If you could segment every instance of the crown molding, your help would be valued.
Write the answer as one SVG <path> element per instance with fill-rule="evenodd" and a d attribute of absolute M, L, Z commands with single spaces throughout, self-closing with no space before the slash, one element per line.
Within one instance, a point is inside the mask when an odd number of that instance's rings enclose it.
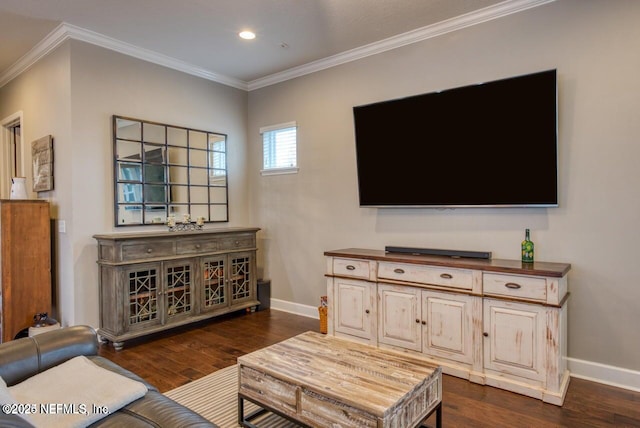
<path fill-rule="evenodd" d="M 92 31 L 63 22 L 0 76 L 0 88 L 11 81 L 65 41 L 69 39 L 79 40 L 182 72 L 246 91 L 251 91 L 377 54 L 435 37 L 464 28 L 482 23 L 550 3 L 557 0 L 507 0 L 498 4 L 447 20 L 414 30 L 296 67 L 247 82 L 216 73 L 147 49 L 141 48 Z"/>
<path fill-rule="evenodd" d="M 479 24 L 556 1 L 557 0 L 508 0 L 498 4 L 404 33 L 322 59 L 254 80 L 248 82 L 248 90 L 251 91 L 326 69 L 422 41 L 461 29 Z"/>
<path fill-rule="evenodd" d="M 0 88 L 22 73 L 65 41 L 71 39 L 82 41 L 172 69 L 246 91 L 248 88 L 247 83 L 241 80 L 215 73 L 193 65 L 150 50 L 138 47 L 98 33 L 63 22 L 19 60 L 0 76 Z"/>
<path fill-rule="evenodd" d="M 67 38 L 62 24 L 60 24 L 51 32 L 28 52 L 18 60 L 0 76 L 0 87 L 2 87 L 15 78 L 53 50 Z"/>

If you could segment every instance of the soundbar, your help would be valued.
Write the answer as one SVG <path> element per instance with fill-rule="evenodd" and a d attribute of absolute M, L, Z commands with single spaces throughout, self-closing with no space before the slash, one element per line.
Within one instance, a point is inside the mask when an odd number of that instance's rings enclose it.
<path fill-rule="evenodd" d="M 416 255 L 425 255 L 446 256 L 456 258 L 468 258 L 487 259 L 491 259 L 492 253 L 488 252 L 473 251 L 455 250 L 424 248 L 401 247 L 389 246 L 385 246 L 385 252 L 392 253 L 400 253 Z"/>

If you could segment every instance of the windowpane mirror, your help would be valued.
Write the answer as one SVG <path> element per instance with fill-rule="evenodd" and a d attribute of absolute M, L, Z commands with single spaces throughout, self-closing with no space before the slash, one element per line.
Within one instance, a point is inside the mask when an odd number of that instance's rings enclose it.
<path fill-rule="evenodd" d="M 205 222 L 228 222 L 228 199 L 226 153 L 226 135 L 218 133 L 186 128 L 113 115 L 115 214 L 115 226 L 128 226 L 166 223 L 168 216 L 173 215 L 179 222 L 186 213 L 193 219 L 204 216 Z"/>

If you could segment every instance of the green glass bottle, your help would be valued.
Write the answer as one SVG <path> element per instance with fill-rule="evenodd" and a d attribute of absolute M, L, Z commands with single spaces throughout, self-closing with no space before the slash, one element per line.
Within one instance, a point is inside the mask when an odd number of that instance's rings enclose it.
<path fill-rule="evenodd" d="M 534 263 L 534 245 L 530 238 L 530 233 L 529 229 L 525 229 L 525 240 L 521 243 L 522 251 L 522 262 L 527 263 Z"/>

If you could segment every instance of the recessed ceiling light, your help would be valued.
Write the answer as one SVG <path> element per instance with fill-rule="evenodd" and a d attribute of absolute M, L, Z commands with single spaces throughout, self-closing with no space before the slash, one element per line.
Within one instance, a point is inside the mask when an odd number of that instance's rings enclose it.
<path fill-rule="evenodd" d="M 239 37 L 243 38 L 241 39 L 250 40 L 255 39 L 256 36 L 255 33 L 254 33 L 250 31 L 242 31 L 239 33 Z"/>

